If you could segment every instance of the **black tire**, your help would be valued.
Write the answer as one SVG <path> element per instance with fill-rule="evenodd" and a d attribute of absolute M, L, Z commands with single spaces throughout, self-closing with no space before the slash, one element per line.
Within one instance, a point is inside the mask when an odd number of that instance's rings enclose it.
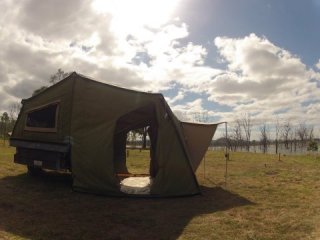
<path fill-rule="evenodd" d="M 28 175 L 34 177 L 39 176 L 42 172 L 42 168 L 31 166 L 27 166 L 28 170 Z"/>

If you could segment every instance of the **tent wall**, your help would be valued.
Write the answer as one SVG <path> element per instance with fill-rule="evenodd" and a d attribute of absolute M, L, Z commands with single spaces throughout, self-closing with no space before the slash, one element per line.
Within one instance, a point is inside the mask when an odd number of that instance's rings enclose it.
<path fill-rule="evenodd" d="M 23 106 L 21 110 L 16 124 L 12 134 L 12 138 L 18 138 L 24 140 L 30 140 L 46 142 L 64 142 L 66 137 L 66 136 L 70 136 L 70 124 L 72 104 L 72 94 L 69 94 L 72 92 L 73 80 L 73 75 L 68 77 L 68 78 L 49 88 L 35 96 L 24 101 Z M 27 114 L 30 110 L 43 106 L 53 102 L 59 102 L 59 109 L 57 123 L 57 132 L 43 132 L 29 131 L 25 130 Z"/>
<path fill-rule="evenodd" d="M 164 195 L 171 196 L 190 195 L 200 193 L 199 187 L 196 179 L 193 173 L 190 165 L 189 160 L 182 143 L 182 139 L 178 132 L 180 130 L 176 128 L 174 121 L 176 120 L 170 117 L 164 121 L 162 121 L 159 127 L 159 144 L 157 144 L 157 154 L 159 161 L 159 169 L 156 177 L 154 180 L 153 185 L 151 189 L 152 194 Z"/>
<path fill-rule="evenodd" d="M 196 171 L 202 160 L 210 144 L 217 127 L 217 124 L 200 124 L 181 122 L 183 123 L 181 123 L 186 144 L 188 148 L 190 155 L 191 155 L 192 165 L 194 172 Z"/>

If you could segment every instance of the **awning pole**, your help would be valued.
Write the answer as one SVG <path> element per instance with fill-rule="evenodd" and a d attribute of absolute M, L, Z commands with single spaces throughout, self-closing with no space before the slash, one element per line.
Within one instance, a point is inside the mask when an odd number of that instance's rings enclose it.
<path fill-rule="evenodd" d="M 226 138 L 225 153 L 225 187 L 227 187 L 227 182 L 228 166 L 229 155 L 228 150 L 228 133 L 227 122 L 225 122 L 225 128 Z"/>

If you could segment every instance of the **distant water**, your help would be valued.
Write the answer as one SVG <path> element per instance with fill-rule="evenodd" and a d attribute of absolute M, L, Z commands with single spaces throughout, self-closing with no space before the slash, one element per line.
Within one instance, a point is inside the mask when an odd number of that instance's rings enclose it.
<path fill-rule="evenodd" d="M 278 149 L 278 153 L 289 155 L 299 155 L 309 153 L 311 153 L 311 151 L 308 151 L 306 146 L 300 147 L 302 146 L 295 146 L 297 147 L 292 146 L 292 148 L 289 144 L 289 148 L 284 147 L 286 146 L 280 145 L 279 145 Z M 262 146 L 256 145 L 252 145 L 254 146 L 250 146 L 250 152 L 259 153 L 263 153 L 263 149 Z M 275 145 L 268 145 L 268 147 L 266 153 L 269 154 L 276 154 L 276 149 Z M 208 150 L 224 150 L 225 148 L 226 147 L 217 146 L 219 147 L 212 146 L 208 148 L 210 149 Z M 238 152 L 247 152 L 246 148 L 244 147 L 240 148 L 239 146 L 236 150 Z"/>

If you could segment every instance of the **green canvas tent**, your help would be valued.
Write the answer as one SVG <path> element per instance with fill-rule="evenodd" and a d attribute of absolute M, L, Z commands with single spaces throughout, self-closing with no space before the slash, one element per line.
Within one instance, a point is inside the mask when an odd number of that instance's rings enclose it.
<path fill-rule="evenodd" d="M 200 192 L 197 180 L 194 174 L 210 143 L 216 129 L 217 124 L 197 124 L 181 122 L 175 117 L 162 94 L 147 93 L 125 89 L 95 81 L 74 72 L 66 78 L 37 95 L 22 101 L 23 105 L 11 137 L 11 145 L 17 148 L 15 162 L 27 165 L 31 168 L 63 169 L 67 168 L 72 171 L 74 190 L 86 192 L 118 196 L 125 195 L 120 191 L 118 173 L 126 172 L 125 160 L 126 140 L 126 135 L 130 130 L 150 126 L 148 130 L 151 146 L 150 174 L 153 180 L 150 189 L 150 196 L 178 196 L 198 194 Z"/>

